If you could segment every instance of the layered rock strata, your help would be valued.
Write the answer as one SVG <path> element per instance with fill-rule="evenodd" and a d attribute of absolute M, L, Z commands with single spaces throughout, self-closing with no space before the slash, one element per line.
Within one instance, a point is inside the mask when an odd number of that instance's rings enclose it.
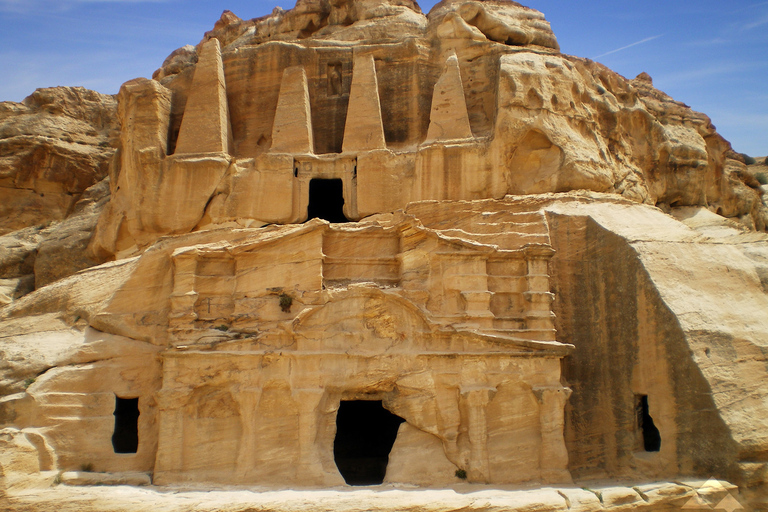
<path fill-rule="evenodd" d="M 0 423 L 3 429 L 2 484 L 12 493 L 66 471 L 68 481 L 97 481 L 86 473 L 103 470 L 102 483 L 149 474 L 157 484 L 218 483 L 336 486 L 356 482 L 358 465 L 381 470 L 377 483 L 449 486 L 489 483 L 562 486 L 548 507 L 676 509 L 764 501 L 768 466 L 766 345 L 766 211 L 759 182 L 705 117 L 655 89 L 645 73 L 630 81 L 596 63 L 562 54 L 544 15 L 513 2 L 445 0 L 424 16 L 413 1 L 359 1 L 299 2 L 295 8 L 245 22 L 227 11 L 198 46 L 176 50 L 153 76 L 124 83 L 116 100 L 120 142 L 107 179 L 85 191 L 76 206 L 46 214 L 63 223 L 15 230 L 0 239 L 0 275 L 7 305 L 0 312 Z M 373 403 L 390 429 L 384 455 L 366 456 L 347 433 L 343 411 L 369 409 Z M 676 481 L 712 477 L 737 484 L 684 484 L 568 491 L 571 480 Z M 108 118 L 95 134 L 112 137 Z"/>
<path fill-rule="evenodd" d="M 20 103 L 0 103 L 0 304 L 6 304 L 50 282 L 103 262 L 87 250 L 98 218 L 109 197 L 109 186 L 105 180 L 115 150 L 118 128 L 115 98 L 85 89 L 60 87 L 49 89 L 40 89 Z"/>
<path fill-rule="evenodd" d="M 40 89 L 20 103 L 0 103 L 0 236 L 19 229 L 65 219 L 85 190 L 107 176 L 109 162 L 114 152 L 113 141 L 117 134 L 116 102 L 113 97 L 80 88 Z"/>
<path fill-rule="evenodd" d="M 227 13 L 196 50 L 197 64 L 186 51 L 176 53 L 154 81 L 131 82 L 121 91 L 122 135 L 121 178 L 113 183 L 115 198 L 96 237 L 95 248 L 105 254 L 134 254 L 160 236 L 224 225 L 305 221 L 309 180 L 342 179 L 345 199 L 344 213 L 350 221 L 401 208 L 411 200 L 500 198 L 507 194 L 558 192 L 579 189 L 615 193 L 639 202 L 669 207 L 702 206 L 761 230 L 765 227 L 765 209 L 758 192 L 745 183 L 741 163 L 707 118 L 653 88 L 647 74 L 630 81 L 593 62 L 561 54 L 548 24 L 538 12 L 506 2 L 448 2 L 439 3 L 426 18 L 409 2 L 376 7 L 360 2 L 313 6 L 300 2 L 296 9 L 246 23 Z M 152 138 L 138 137 L 131 125 L 138 119 L 147 120 L 140 125 Z M 186 190 L 179 182 L 194 173 L 198 186 Z M 154 176 L 152 190 L 144 190 L 137 176 Z M 179 56 L 189 55 L 189 67 L 177 66 Z M 156 204 L 176 211 L 171 220 Z"/>

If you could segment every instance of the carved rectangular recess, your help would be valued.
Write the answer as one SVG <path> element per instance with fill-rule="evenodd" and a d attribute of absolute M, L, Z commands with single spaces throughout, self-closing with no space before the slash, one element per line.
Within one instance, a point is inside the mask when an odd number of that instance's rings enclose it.
<path fill-rule="evenodd" d="M 394 230 L 377 230 L 356 232 L 340 231 L 331 231 L 326 234 L 323 240 L 323 277 L 325 285 L 343 284 L 354 282 L 373 282 L 385 285 L 396 285 L 400 279 L 400 262 L 398 256 L 400 249 L 400 241 L 398 233 Z"/>

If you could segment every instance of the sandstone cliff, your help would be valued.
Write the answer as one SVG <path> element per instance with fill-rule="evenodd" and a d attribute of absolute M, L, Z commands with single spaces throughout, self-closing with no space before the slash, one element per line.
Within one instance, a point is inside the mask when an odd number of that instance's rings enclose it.
<path fill-rule="evenodd" d="M 113 97 L 80 88 L 38 89 L 21 103 L 0 103 L 0 189 L 2 209 L 0 213 L 0 234 L 65 218 L 86 189 L 106 177 L 117 131 L 116 102 Z"/>
<path fill-rule="evenodd" d="M 544 14 L 511 1 L 443 0 L 426 15 L 411 0 L 299 0 L 295 8 L 244 21 L 227 10 L 201 42 L 175 50 L 152 77 L 128 81 L 115 98 L 79 89 L 42 89 L 20 104 L 1 104 L 0 174 L 8 213 L 0 220 L 0 428 L 0 486 L 18 506 L 47 507 L 62 496 L 75 509 L 82 503 L 65 490 L 25 495 L 30 486 L 64 482 L 178 483 L 337 486 L 351 480 L 339 450 L 343 404 L 374 401 L 395 425 L 377 484 L 455 487 L 472 484 L 556 485 L 559 489 L 518 495 L 531 509 L 676 509 L 751 504 L 758 510 L 768 482 L 767 321 L 768 215 L 756 169 L 734 152 L 706 117 L 654 88 L 647 73 L 629 80 L 594 62 L 563 54 Z M 488 501 L 509 508 L 516 497 L 493 495 Z M 631 482 L 627 488 L 594 483 L 595 479 Z M 197 501 L 201 509 L 220 510 L 218 502 Z"/>
<path fill-rule="evenodd" d="M 1 103 L 0 108 L 0 302 L 5 304 L 39 287 L 80 270 L 103 262 L 89 255 L 86 250 L 102 208 L 108 199 L 108 185 L 104 181 L 115 149 L 118 126 L 115 98 L 81 88 L 60 88 L 40 89 L 20 103 Z"/>
<path fill-rule="evenodd" d="M 746 176 L 743 164 L 706 117 L 655 89 L 647 73 L 630 81 L 594 62 L 561 54 L 556 39 L 542 14 L 511 2 L 444 1 L 424 17 L 413 3 L 301 2 L 291 11 L 276 10 L 271 15 L 244 22 L 227 11 L 196 48 L 186 47 L 176 51 L 154 75 L 164 87 L 154 92 L 169 100 L 171 136 L 162 142 L 166 154 L 179 153 L 175 146 L 198 57 L 205 44 L 215 38 L 220 47 L 233 145 L 226 151 L 234 160 L 263 159 L 266 153 L 275 152 L 272 128 L 281 83 L 273 55 L 291 55 L 291 61 L 320 69 L 307 72 L 312 153 L 341 152 L 352 67 L 338 41 L 366 42 L 374 54 L 385 148 L 403 155 L 395 160 L 409 171 L 398 173 L 397 181 L 406 183 L 407 196 L 388 197 L 389 182 L 375 182 L 385 187 L 384 197 L 358 202 L 358 212 L 349 212 L 353 218 L 404 206 L 408 199 L 470 199 L 483 196 L 501 197 L 506 193 L 558 192 L 581 189 L 619 194 L 632 200 L 662 207 L 700 206 L 763 231 L 766 217 L 761 195 Z M 435 141 L 430 109 L 438 78 L 445 76 L 444 63 L 451 54 L 456 54 L 462 95 L 448 91 L 453 116 L 467 116 L 469 137 L 475 139 L 471 166 L 482 170 L 473 182 L 439 184 L 420 174 L 416 161 L 434 157 L 427 146 Z M 195 210 L 184 224 L 159 228 L 135 227 L 137 247 L 146 246 L 146 231 L 176 232 L 229 222 L 276 221 L 281 215 L 239 208 L 229 188 L 236 185 L 244 163 L 221 171 L 221 182 L 186 203 Z M 114 253 L 114 233 L 105 238 L 98 236 L 100 247 Z M 128 206 L 112 215 L 133 217 Z M 335 95 L 326 90 L 334 79 L 339 79 Z M 457 138 L 456 134 L 442 134 L 443 141 Z M 150 215 L 145 222 L 157 225 Z"/>

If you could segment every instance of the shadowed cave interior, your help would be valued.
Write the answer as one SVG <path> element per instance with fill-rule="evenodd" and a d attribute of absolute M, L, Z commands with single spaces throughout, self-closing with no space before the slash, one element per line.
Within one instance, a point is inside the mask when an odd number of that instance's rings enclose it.
<path fill-rule="evenodd" d="M 343 212 L 344 201 L 343 192 L 343 183 L 341 179 L 312 179 L 309 184 L 308 220 L 315 218 L 320 218 L 332 223 L 344 223 L 349 221 L 345 216 Z"/>
<path fill-rule="evenodd" d="M 338 469 L 347 484 L 352 485 L 378 485 L 383 483 L 391 450 L 396 439 L 399 427 L 405 420 L 395 415 L 384 408 L 381 401 L 341 401 L 336 420 L 337 431 L 334 443 L 334 458 Z"/>
<path fill-rule="evenodd" d="M 642 432 L 643 444 L 643 449 L 647 452 L 656 452 L 660 451 L 661 441 L 660 433 L 649 413 L 648 399 L 648 395 L 639 395 L 637 398 L 637 409 L 638 425 Z"/>
<path fill-rule="evenodd" d="M 138 445 L 138 418 L 140 414 L 138 406 L 138 398 L 121 398 L 116 396 L 115 417 L 115 426 L 112 438 L 112 442 L 115 453 L 137 453 Z"/>

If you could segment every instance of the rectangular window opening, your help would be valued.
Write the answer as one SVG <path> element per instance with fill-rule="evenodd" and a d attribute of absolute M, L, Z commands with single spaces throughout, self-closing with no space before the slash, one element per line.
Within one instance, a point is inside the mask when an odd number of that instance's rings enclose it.
<path fill-rule="evenodd" d="M 138 404 L 139 398 L 122 398 L 115 395 L 116 401 L 114 414 L 115 418 L 115 424 L 112 442 L 115 454 L 137 453 L 138 447 L 138 419 L 140 414 Z"/>

